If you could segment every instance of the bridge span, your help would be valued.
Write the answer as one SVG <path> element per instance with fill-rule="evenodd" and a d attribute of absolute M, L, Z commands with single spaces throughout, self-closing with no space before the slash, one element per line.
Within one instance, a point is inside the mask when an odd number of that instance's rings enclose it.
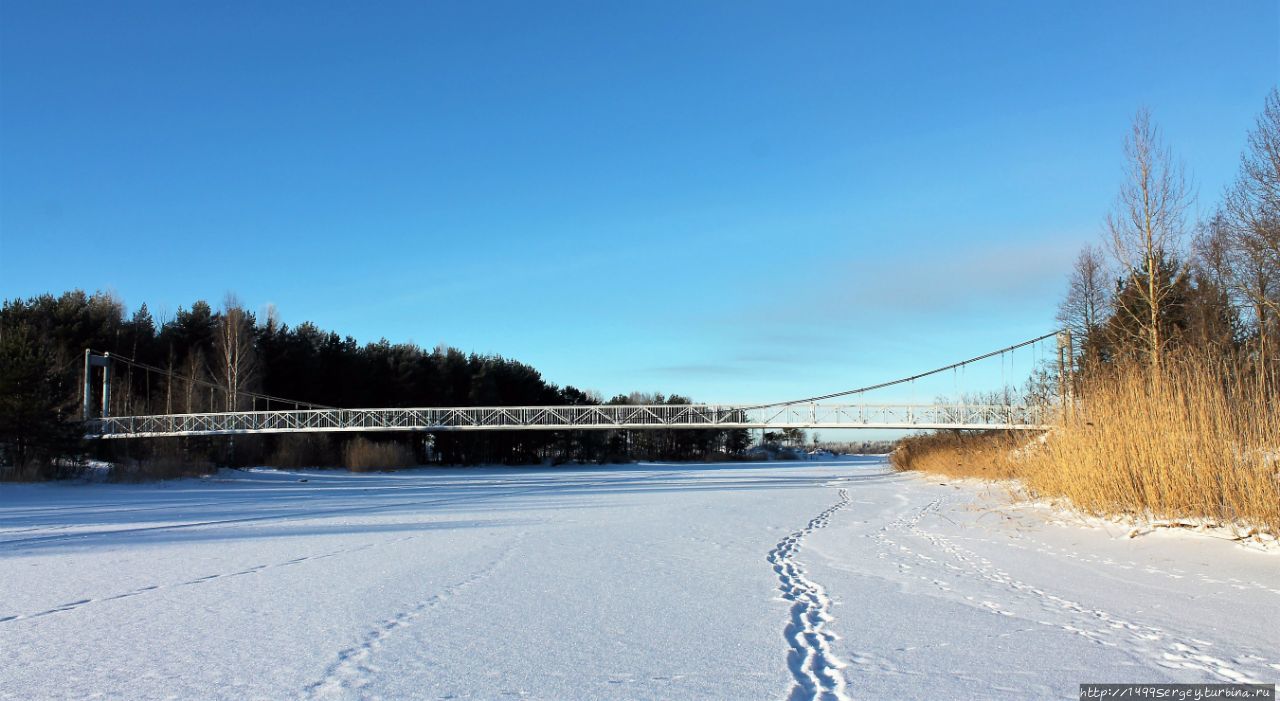
<path fill-rule="evenodd" d="M 1042 430 L 1048 428 L 1047 408 L 1034 406 L 915 404 L 834 404 L 804 403 L 781 406 L 755 407 L 715 405 L 602 405 L 280 410 L 106 417 L 87 420 L 87 438 L 103 439 L 289 433 L 411 431 L 430 432 L 530 430 L 772 429 L 873 429 Z"/>
<path fill-rule="evenodd" d="M 225 436 L 247 434 L 350 432 L 433 432 L 535 430 L 785 429 L 1042 430 L 1050 428 L 1053 402 L 1028 399 L 1022 404 L 989 405 L 957 403 L 906 404 L 874 403 L 836 404 L 827 401 L 907 383 L 1012 352 L 1058 335 L 1059 406 L 1067 404 L 1071 383 L 1069 362 L 1070 334 L 1054 332 L 930 371 L 861 388 L 789 401 L 755 405 L 673 404 L 640 405 L 596 404 L 556 406 L 489 406 L 394 408 L 334 408 L 233 389 L 203 379 L 189 378 L 121 356 L 85 350 L 84 367 L 83 414 L 87 439 L 149 438 L 171 436 Z M 209 387 L 209 406 L 214 405 L 215 392 L 221 392 L 229 407 L 253 403 L 253 410 L 199 413 L 110 416 L 112 379 L 111 366 L 118 361 L 146 373 L 157 373 L 169 384 L 178 376 L 189 384 Z M 102 368 L 101 411 L 98 418 L 91 417 L 93 368 Z M 292 409 L 270 410 L 271 403 L 292 405 Z M 258 401 L 266 402 L 266 410 L 255 410 Z"/>

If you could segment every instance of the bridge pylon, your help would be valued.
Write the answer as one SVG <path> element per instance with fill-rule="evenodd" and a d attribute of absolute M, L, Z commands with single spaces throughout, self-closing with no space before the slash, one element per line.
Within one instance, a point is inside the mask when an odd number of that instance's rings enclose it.
<path fill-rule="evenodd" d="M 86 421 L 91 420 L 92 402 L 92 367 L 103 367 L 101 406 L 100 418 L 108 418 L 110 411 L 111 375 L 110 352 L 99 355 L 94 355 L 90 349 L 85 349 L 82 407 L 82 418 Z"/>

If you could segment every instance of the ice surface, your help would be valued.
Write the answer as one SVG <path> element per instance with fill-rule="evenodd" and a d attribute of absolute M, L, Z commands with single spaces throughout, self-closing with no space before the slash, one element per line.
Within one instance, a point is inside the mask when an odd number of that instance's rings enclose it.
<path fill-rule="evenodd" d="M 214 478 L 145 485 L 0 485 L 0 698 L 261 699 L 383 698 L 540 699 L 1074 698 L 1079 682 L 1278 680 L 1280 670 L 1280 557 L 1209 538 L 1128 538 L 1125 529 L 1087 528 L 1009 504 L 1002 490 L 893 473 L 879 457 L 818 462 L 706 465 L 646 464 L 581 468 L 415 470 L 390 473 L 226 471 Z"/>

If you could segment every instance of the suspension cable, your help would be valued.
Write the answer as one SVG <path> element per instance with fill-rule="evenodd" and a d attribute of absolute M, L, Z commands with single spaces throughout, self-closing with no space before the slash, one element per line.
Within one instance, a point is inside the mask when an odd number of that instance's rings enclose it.
<path fill-rule="evenodd" d="M 787 406 L 798 404 L 816 402 L 871 391 L 909 382 L 999 355 L 1024 347 L 1055 336 L 1059 331 L 1055 330 L 1042 336 L 962 361 L 912 376 L 864 387 L 823 395 L 799 399 L 742 407 L 741 410 L 751 410 Z"/>

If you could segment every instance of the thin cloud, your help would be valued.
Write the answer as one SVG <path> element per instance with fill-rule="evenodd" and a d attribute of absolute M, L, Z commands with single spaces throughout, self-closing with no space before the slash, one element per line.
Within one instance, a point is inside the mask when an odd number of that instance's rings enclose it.
<path fill-rule="evenodd" d="M 1054 302 L 1076 250 L 1076 238 L 1065 236 L 1049 243 L 1018 244 L 978 250 L 930 252 L 928 257 L 897 257 L 870 261 L 838 260 L 811 270 L 805 284 L 780 286 L 764 301 L 744 294 L 742 305 L 716 318 L 695 320 L 702 333 L 716 329 L 724 359 L 654 368 L 656 372 L 677 376 L 760 377 L 806 377 L 816 366 L 842 372 L 893 372 L 902 368 L 900 358 L 937 345 L 942 335 L 959 323 L 980 324 L 986 319 L 1006 319 L 1030 309 L 1039 312 Z"/>
<path fill-rule="evenodd" d="M 697 377 L 710 375 L 723 376 L 739 376 L 745 373 L 745 369 L 728 364 L 704 364 L 693 363 L 685 364 L 653 367 L 648 369 L 648 373 L 671 376 L 692 376 Z"/>

